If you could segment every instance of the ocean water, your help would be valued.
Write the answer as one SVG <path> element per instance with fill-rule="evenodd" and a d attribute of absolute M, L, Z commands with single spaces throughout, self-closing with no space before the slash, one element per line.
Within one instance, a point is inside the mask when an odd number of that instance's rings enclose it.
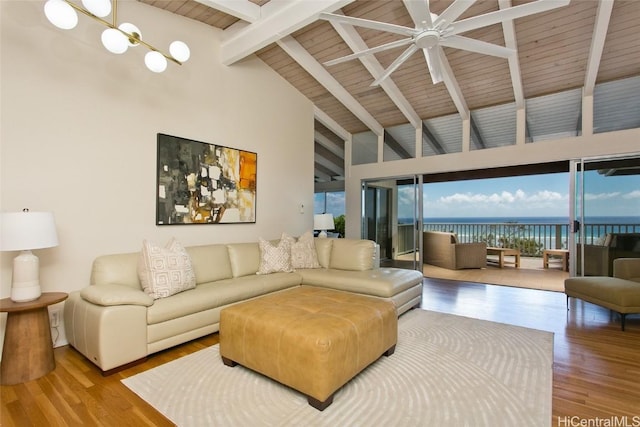
<path fill-rule="evenodd" d="M 486 224 L 507 223 L 530 224 L 569 224 L 569 217 L 448 217 L 430 218 L 426 217 L 422 219 L 425 224 L 429 223 L 440 224 L 444 223 L 451 224 L 461 224 L 465 223 L 472 224 Z M 640 224 L 640 215 L 638 216 L 594 216 L 585 218 L 585 224 Z M 411 219 L 407 219 L 407 223 L 411 223 Z"/>

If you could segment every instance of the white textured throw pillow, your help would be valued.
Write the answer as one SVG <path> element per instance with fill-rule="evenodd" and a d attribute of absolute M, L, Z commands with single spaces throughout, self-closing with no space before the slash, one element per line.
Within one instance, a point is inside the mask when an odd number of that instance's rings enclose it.
<path fill-rule="evenodd" d="M 196 287 L 196 280 L 190 257 L 184 247 L 176 239 L 171 239 L 164 248 L 156 246 L 144 239 L 138 265 L 138 275 L 144 291 L 154 299 L 163 298 Z"/>
<path fill-rule="evenodd" d="M 313 233 L 309 231 L 299 237 L 297 241 L 292 237 L 287 235 L 286 237 L 291 240 L 291 264 L 293 269 L 316 268 L 321 268 L 318 259 Z"/>
<path fill-rule="evenodd" d="M 291 256 L 291 244 L 284 234 L 277 246 L 272 245 L 269 241 L 259 238 L 260 256 L 260 265 L 256 274 L 268 274 L 276 272 L 291 272 L 293 271 L 290 260 Z"/>

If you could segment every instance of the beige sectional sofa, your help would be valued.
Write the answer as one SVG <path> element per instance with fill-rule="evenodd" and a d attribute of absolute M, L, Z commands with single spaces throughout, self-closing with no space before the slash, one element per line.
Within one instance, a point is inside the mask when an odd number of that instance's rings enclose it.
<path fill-rule="evenodd" d="M 138 274 L 139 252 L 99 256 L 93 263 L 90 286 L 71 293 L 65 305 L 64 318 L 67 337 L 71 345 L 95 364 L 105 373 L 144 359 L 151 354 L 219 330 L 220 312 L 227 306 L 263 295 L 302 285 L 316 286 L 374 296 L 394 301 L 398 315 L 420 305 L 423 275 L 418 271 L 378 267 L 377 246 L 373 241 L 353 239 L 315 239 L 315 247 L 320 268 L 300 269 L 290 272 L 279 272 L 268 274 L 257 274 L 261 260 L 260 245 L 256 243 L 213 244 L 186 248 L 195 273 L 196 288 L 155 300 L 142 289 Z"/>

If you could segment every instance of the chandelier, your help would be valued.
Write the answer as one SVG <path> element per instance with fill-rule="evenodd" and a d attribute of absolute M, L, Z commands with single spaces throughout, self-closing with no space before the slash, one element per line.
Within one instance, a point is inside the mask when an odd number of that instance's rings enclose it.
<path fill-rule="evenodd" d="M 117 25 L 117 0 L 113 0 L 113 6 L 111 0 L 82 0 L 82 7 L 67 0 L 49 0 L 45 3 L 44 11 L 47 18 L 52 24 L 61 29 L 74 29 L 78 22 L 78 16 L 77 11 L 95 20 L 108 27 L 102 34 L 101 39 L 102 43 L 107 50 L 115 54 L 121 54 L 127 51 L 129 47 L 144 45 L 149 49 L 144 58 L 145 64 L 150 71 L 160 73 L 166 69 L 168 60 L 180 65 L 188 60 L 190 56 L 190 51 L 187 45 L 181 41 L 175 41 L 170 44 L 169 49 L 170 54 L 163 53 L 141 39 L 141 31 L 134 25 L 127 22 Z M 110 14 L 112 18 L 111 22 L 103 19 Z"/>

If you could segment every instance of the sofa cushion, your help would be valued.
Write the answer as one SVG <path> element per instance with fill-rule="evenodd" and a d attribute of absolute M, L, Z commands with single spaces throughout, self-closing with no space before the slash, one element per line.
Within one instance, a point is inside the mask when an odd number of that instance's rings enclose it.
<path fill-rule="evenodd" d="M 319 268 L 321 267 L 319 263 L 313 235 L 311 231 L 306 232 L 296 240 L 296 239 L 288 235 L 284 235 L 286 239 L 290 241 L 291 249 L 291 266 L 293 269 L 308 268 Z"/>
<path fill-rule="evenodd" d="M 302 285 L 329 288 L 386 298 L 390 298 L 413 287 L 422 283 L 423 277 L 421 272 L 414 270 L 391 268 L 376 268 L 376 269 L 360 271 L 349 271 L 329 269 L 307 269 L 298 271 L 302 278 Z"/>
<path fill-rule="evenodd" d="M 276 244 L 270 242 L 259 237 L 260 259 L 260 265 L 256 274 L 268 274 L 278 272 L 292 272 L 293 270 L 291 266 L 291 244 L 289 239 L 283 233 L 283 238 Z"/>
<path fill-rule="evenodd" d="M 333 239 L 329 268 L 335 269 L 360 271 L 372 269 L 375 257 L 375 243 L 369 240 L 351 239 Z"/>
<path fill-rule="evenodd" d="M 294 273 L 274 273 L 267 275 L 253 275 L 201 284 L 194 289 L 177 294 L 168 299 L 156 300 L 152 307 L 148 307 L 147 321 L 149 325 L 160 323 L 231 304 L 299 285 L 301 281 L 301 275 Z M 218 320 L 211 319 L 212 323 Z M 154 340 L 160 338 L 156 336 Z"/>
<path fill-rule="evenodd" d="M 228 244 L 227 246 L 233 277 L 239 277 L 249 275 L 253 275 L 258 271 L 260 263 L 260 249 L 257 242 L 250 243 L 240 243 Z"/>
<path fill-rule="evenodd" d="M 194 246 L 186 248 L 191 258 L 192 265 L 196 276 L 196 280 L 197 284 L 210 282 L 212 281 L 226 279 L 233 277 L 229 257 L 229 253 L 225 244 L 212 244 L 210 245 Z"/>
<path fill-rule="evenodd" d="M 144 240 L 138 264 L 138 273 L 143 290 L 154 299 L 164 298 L 195 287 L 196 283 L 195 275 L 189 254 L 177 240 L 171 239 L 164 248 L 156 246 L 148 241 Z"/>

